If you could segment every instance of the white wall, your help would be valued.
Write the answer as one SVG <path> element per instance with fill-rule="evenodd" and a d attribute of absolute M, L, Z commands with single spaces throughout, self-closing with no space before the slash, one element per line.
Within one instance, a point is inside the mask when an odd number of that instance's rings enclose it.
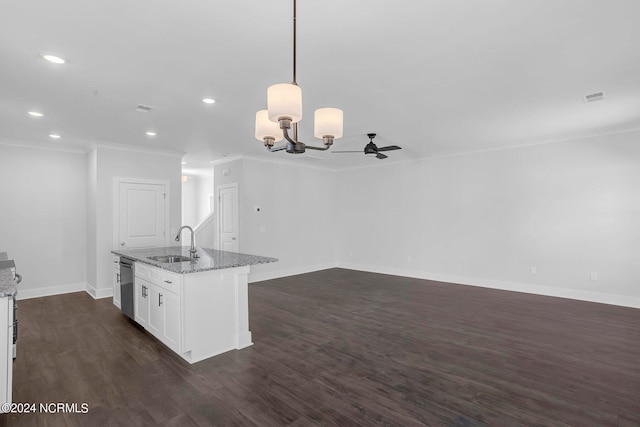
<path fill-rule="evenodd" d="M 341 242 L 338 258 L 343 266 L 403 275 L 560 296 L 640 307 L 640 261 L 640 133 L 630 133 L 514 149 L 429 159 L 401 164 L 338 172 L 338 216 L 343 219 L 340 229 Z M 599 280 L 591 280 L 591 272 L 596 272 Z M 531 274 L 531 267 L 536 267 L 537 274 Z"/>
<path fill-rule="evenodd" d="M 194 226 L 197 224 L 198 210 L 198 199 L 199 195 L 197 191 L 197 181 L 192 176 L 188 176 L 186 181 L 182 182 L 181 186 L 182 190 L 182 206 L 181 204 L 182 220 L 184 225 L 189 225 Z"/>
<path fill-rule="evenodd" d="M 9 257 L 15 259 L 17 270 L 23 277 L 18 296 L 20 298 L 84 290 L 86 283 L 87 204 L 86 199 L 87 190 L 84 152 L 79 150 L 59 151 L 38 148 L 30 144 L 3 145 L 13 141 L 0 139 L 0 197 L 2 201 L 0 211 L 0 251 L 8 252 Z"/>
<path fill-rule="evenodd" d="M 211 212 L 209 198 L 213 193 L 213 176 L 187 175 L 187 181 L 182 182 L 182 211 L 183 225 L 187 225 L 194 227 L 204 220 Z"/>
<path fill-rule="evenodd" d="M 195 225 L 201 223 L 212 211 L 212 206 L 210 202 L 210 198 L 214 193 L 214 189 L 213 176 L 198 176 L 196 179 L 198 196 L 197 201 L 197 216 Z"/>
<path fill-rule="evenodd" d="M 274 257 L 280 259 L 277 263 L 254 266 L 251 270 L 250 281 L 254 281 L 328 268 L 335 266 L 336 224 L 341 219 L 336 216 L 335 201 L 335 171 L 311 168 L 294 164 L 246 158 L 214 166 L 214 181 L 216 186 L 236 182 L 239 188 L 240 234 L 240 252 Z M 222 176 L 222 168 L 230 171 L 228 176 Z M 260 206 L 260 213 L 254 210 Z"/>
<path fill-rule="evenodd" d="M 87 269 L 90 273 L 87 278 L 88 284 L 88 290 L 91 295 L 98 298 L 111 295 L 112 289 L 112 268 L 110 251 L 115 248 L 113 228 L 114 224 L 113 212 L 114 190 L 114 178 L 130 178 L 146 180 L 165 180 L 170 182 L 169 190 L 170 204 L 169 222 L 170 226 L 170 236 L 176 233 L 181 221 L 181 166 L 180 159 L 181 153 L 160 153 L 125 150 L 99 146 L 87 155 L 89 159 L 95 157 L 95 169 L 88 166 L 89 180 L 95 180 L 96 184 L 95 199 L 95 205 L 89 207 L 89 211 L 96 211 L 91 216 L 95 215 L 95 233 L 90 232 L 88 239 L 89 253 L 95 252 L 95 257 L 89 259 Z M 173 240 L 169 239 L 172 245 Z M 95 173 L 95 177 L 90 175 Z"/>
<path fill-rule="evenodd" d="M 215 185 L 238 182 L 240 193 L 240 251 L 281 258 L 278 263 L 253 267 L 252 281 L 340 265 L 352 268 L 640 307 L 640 221 L 640 132 L 522 148 L 429 159 L 338 172 L 256 159 L 235 160 L 215 167 Z M 170 180 L 172 235 L 181 223 L 180 156 L 123 151 L 100 146 L 91 152 L 42 150 L 31 144 L 0 139 L 0 249 L 15 259 L 24 278 L 20 293 L 21 297 L 88 289 L 96 297 L 111 293 L 110 254 L 113 243 L 113 177 Z M 597 272 L 598 280 L 590 280 L 590 272 Z M 224 167 L 231 173 L 222 177 Z"/>

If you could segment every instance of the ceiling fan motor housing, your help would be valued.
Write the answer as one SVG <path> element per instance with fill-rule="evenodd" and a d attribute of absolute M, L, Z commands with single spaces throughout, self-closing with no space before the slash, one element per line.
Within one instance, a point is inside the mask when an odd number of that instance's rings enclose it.
<path fill-rule="evenodd" d="M 377 146 L 372 142 L 370 142 L 365 146 L 364 151 L 365 155 L 374 155 L 378 153 L 378 151 Z"/>

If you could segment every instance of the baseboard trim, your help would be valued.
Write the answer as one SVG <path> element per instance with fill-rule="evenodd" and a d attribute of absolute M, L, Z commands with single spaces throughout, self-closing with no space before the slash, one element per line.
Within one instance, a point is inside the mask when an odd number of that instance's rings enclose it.
<path fill-rule="evenodd" d="M 337 263 L 325 263 L 313 265 L 292 268 L 265 272 L 250 272 L 248 282 L 253 283 L 285 277 L 301 274 L 309 273 L 337 267 Z"/>
<path fill-rule="evenodd" d="M 92 298 L 97 299 L 105 298 L 114 296 L 113 295 L 113 290 L 112 288 L 102 289 L 97 289 L 91 285 L 87 284 L 85 289 L 84 289 Z"/>
<path fill-rule="evenodd" d="M 634 308 L 640 308 L 640 298 L 549 286 L 543 286 L 524 283 L 451 275 L 415 270 L 409 270 L 390 267 L 384 267 L 353 263 L 337 262 L 339 263 L 327 263 L 266 272 L 253 272 L 249 274 L 248 282 L 253 283 L 334 268 L 340 268 L 406 277 L 464 285 L 564 298 Z M 33 289 L 19 289 L 17 296 L 19 300 L 50 296 L 83 291 L 87 292 L 94 299 L 113 297 L 113 288 L 97 289 L 86 283 L 76 283 Z"/>
<path fill-rule="evenodd" d="M 472 277 L 451 275 L 414 270 L 408 270 L 389 267 L 382 267 L 351 263 L 338 262 L 336 267 L 354 270 L 429 280 L 457 284 L 533 294 L 607 304 L 635 308 L 640 308 L 640 298 L 572 289 L 549 286 L 543 286 L 517 282 L 503 281 Z"/>
<path fill-rule="evenodd" d="M 60 285 L 40 288 L 32 289 L 18 289 L 17 298 L 19 300 L 43 297 L 63 294 L 76 292 L 85 291 L 89 284 L 83 283 L 74 283 L 76 284 Z"/>

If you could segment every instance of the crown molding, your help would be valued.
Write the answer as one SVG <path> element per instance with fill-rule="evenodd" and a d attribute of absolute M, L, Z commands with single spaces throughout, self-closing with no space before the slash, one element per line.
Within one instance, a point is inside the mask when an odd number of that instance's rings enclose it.
<path fill-rule="evenodd" d="M 72 145 L 56 142 L 44 143 L 46 142 L 37 142 L 4 137 L 0 137 L 0 145 L 11 146 L 23 148 L 35 149 L 48 151 L 52 151 L 83 154 L 86 153 L 86 149 L 81 146 Z"/>
<path fill-rule="evenodd" d="M 169 149 L 154 147 L 149 147 L 130 144 L 117 143 L 109 141 L 93 140 L 88 143 L 89 151 L 98 148 L 103 148 L 124 151 L 155 154 L 182 158 L 186 153 L 180 150 Z"/>
<path fill-rule="evenodd" d="M 339 170 L 334 167 L 326 166 L 322 166 L 317 164 L 296 162 L 292 160 L 286 160 L 283 158 L 272 157 L 268 156 L 251 154 L 244 154 L 239 157 L 246 159 L 260 161 L 277 164 L 303 168 L 309 169 L 313 169 L 327 171 L 332 171 L 334 172 Z M 300 155 L 297 154 L 293 156 L 298 156 L 298 158 L 303 158 L 304 154 Z"/>

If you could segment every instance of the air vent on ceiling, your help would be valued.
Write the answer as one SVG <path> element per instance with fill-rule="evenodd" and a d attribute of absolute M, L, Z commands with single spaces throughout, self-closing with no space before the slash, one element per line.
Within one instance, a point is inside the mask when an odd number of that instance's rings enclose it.
<path fill-rule="evenodd" d="M 136 111 L 144 113 L 147 113 L 151 111 L 154 107 L 149 106 L 141 104 L 140 104 L 136 107 Z"/>
<path fill-rule="evenodd" d="M 605 95 L 604 91 L 600 91 L 602 92 L 598 92 L 586 95 L 583 98 L 585 103 L 589 103 L 599 101 L 604 99 Z"/>

